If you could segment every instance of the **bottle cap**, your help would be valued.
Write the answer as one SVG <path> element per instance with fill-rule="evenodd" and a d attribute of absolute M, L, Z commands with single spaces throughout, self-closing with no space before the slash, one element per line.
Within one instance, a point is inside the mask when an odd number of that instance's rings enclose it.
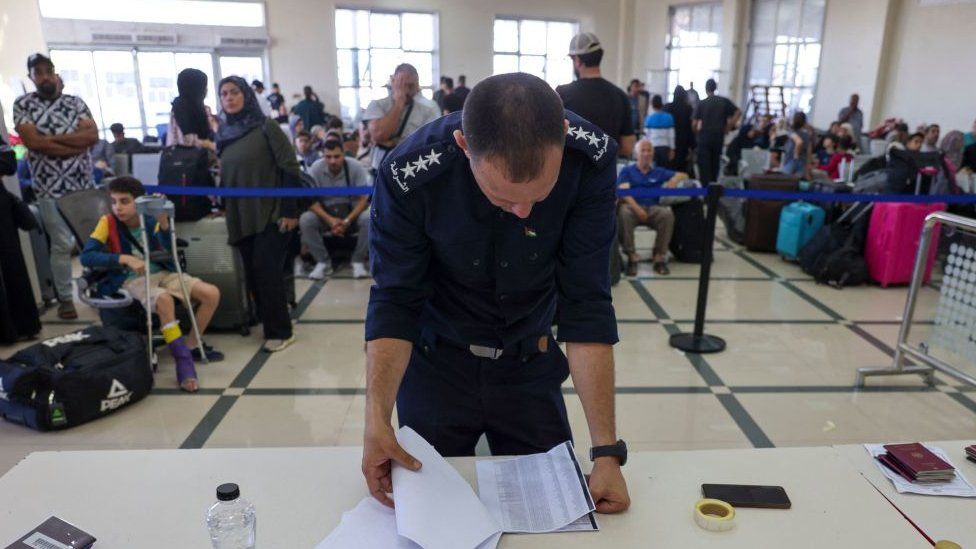
<path fill-rule="evenodd" d="M 217 487 L 216 491 L 217 497 L 219 501 L 232 501 L 237 499 L 240 495 L 240 491 L 238 485 L 234 483 L 226 483 Z"/>

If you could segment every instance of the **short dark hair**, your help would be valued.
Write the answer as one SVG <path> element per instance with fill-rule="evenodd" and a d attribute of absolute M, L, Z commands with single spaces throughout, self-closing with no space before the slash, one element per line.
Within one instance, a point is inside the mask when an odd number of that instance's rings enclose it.
<path fill-rule="evenodd" d="M 797 130 L 801 129 L 806 126 L 807 122 L 806 114 L 802 111 L 796 111 L 793 115 L 793 119 L 791 125 L 793 129 Z"/>
<path fill-rule="evenodd" d="M 908 123 L 900 122 L 894 125 L 894 129 L 898 131 L 907 132 L 909 131 Z"/>
<path fill-rule="evenodd" d="M 449 89 L 453 89 L 454 87 L 454 80 L 450 77 L 444 77 L 442 81 L 442 83 L 446 85 Z"/>
<path fill-rule="evenodd" d="M 717 82 L 713 79 L 709 78 L 706 82 L 705 89 L 707 94 L 708 93 L 714 93 L 717 89 Z"/>
<path fill-rule="evenodd" d="M 326 124 L 326 128 L 343 128 L 344 126 L 343 120 L 338 116 L 333 116 L 329 118 Z"/>
<path fill-rule="evenodd" d="M 113 134 L 117 134 L 124 133 L 124 128 L 122 124 L 117 122 L 110 125 L 110 130 Z"/>
<path fill-rule="evenodd" d="M 835 136 L 827 136 L 832 137 L 837 146 L 842 150 L 849 150 L 854 147 L 854 143 L 853 138 L 849 135 L 845 135 L 838 140 Z"/>
<path fill-rule="evenodd" d="M 462 84 L 466 82 L 466 76 L 462 74 L 458 76 L 458 80 L 459 84 Z"/>
<path fill-rule="evenodd" d="M 651 104 L 652 108 L 657 109 L 663 109 L 663 100 L 660 94 L 654 94 L 651 98 Z"/>
<path fill-rule="evenodd" d="M 54 71 L 54 65 L 52 60 L 47 56 L 41 53 L 34 53 L 28 57 L 27 66 L 28 74 L 37 66 L 43 64 L 48 65 L 51 70 Z"/>
<path fill-rule="evenodd" d="M 259 80 L 255 79 L 256 80 L 252 80 L 251 85 L 253 87 L 258 87 L 263 89 L 264 88 L 264 84 Z"/>
<path fill-rule="evenodd" d="M 579 58 L 580 62 L 587 67 L 598 67 L 602 60 L 604 54 L 604 50 L 600 49 L 589 53 L 574 56 Z"/>
<path fill-rule="evenodd" d="M 916 133 L 911 134 L 908 139 L 909 141 L 916 138 L 920 139 L 924 141 L 925 137 L 923 133 L 919 132 L 914 132 Z"/>
<path fill-rule="evenodd" d="M 295 139 L 302 138 L 310 138 L 311 136 L 308 132 L 303 130 L 303 131 L 298 132 L 296 136 L 295 135 Z"/>
<path fill-rule="evenodd" d="M 139 179 L 129 176 L 120 176 L 110 180 L 108 184 L 108 189 L 110 193 L 129 194 L 135 198 L 145 195 L 145 188 Z"/>
<path fill-rule="evenodd" d="M 342 149 L 342 144 L 339 140 L 333 139 L 328 139 L 323 142 L 321 146 L 321 150 L 329 150 Z"/>
<path fill-rule="evenodd" d="M 508 177 L 515 182 L 525 182 L 537 176 L 541 170 L 546 147 L 563 147 L 565 140 L 565 110 L 559 97 L 552 88 L 541 78 L 525 73 L 511 73 L 493 76 L 479 82 L 468 95 L 462 115 L 462 130 L 472 156 L 476 158 L 499 158 L 504 162 Z"/>

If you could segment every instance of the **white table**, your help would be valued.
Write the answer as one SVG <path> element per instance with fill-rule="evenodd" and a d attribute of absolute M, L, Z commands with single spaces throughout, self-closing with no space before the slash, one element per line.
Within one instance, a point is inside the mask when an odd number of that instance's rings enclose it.
<path fill-rule="evenodd" d="M 835 447 L 838 452 L 851 462 L 862 475 L 930 537 L 935 541 L 943 539 L 953 541 L 964 547 L 976 547 L 976 498 L 942 497 L 898 493 L 891 482 L 879 470 L 871 457 L 862 445 L 845 445 Z M 947 453 L 954 466 L 963 473 L 970 483 L 976 483 L 976 464 L 965 459 L 965 447 L 974 441 L 939 441 L 925 443 L 940 448 Z"/>
<path fill-rule="evenodd" d="M 0 479 L 0 546 L 11 542 L 53 513 L 96 535 L 99 549 L 168 547 L 185 549 L 210 547 L 203 518 L 219 483 L 236 481 L 257 509 L 259 546 L 266 548 L 301 548 L 314 546 L 338 524 L 342 512 L 353 507 L 367 493 L 360 472 L 360 448 L 288 448 L 266 449 L 35 452 Z M 842 547 L 929 548 L 923 537 L 831 447 L 777 449 L 634 453 L 625 469 L 633 502 L 627 514 L 599 517 L 602 532 L 503 536 L 500 547 L 712 547 L 735 548 L 778 547 Z M 735 530 L 719 534 L 698 529 L 691 516 L 703 482 L 784 485 L 794 505 L 791 510 L 740 509 Z M 450 460 L 467 479 L 474 480 L 474 458 Z"/>

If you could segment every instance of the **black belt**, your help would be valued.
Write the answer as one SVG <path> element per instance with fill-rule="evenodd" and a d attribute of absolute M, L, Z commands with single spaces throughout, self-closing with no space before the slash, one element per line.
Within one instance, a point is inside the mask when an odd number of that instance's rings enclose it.
<path fill-rule="evenodd" d="M 502 348 L 459 342 L 435 333 L 424 331 L 421 336 L 422 347 L 426 353 L 435 348 L 437 344 L 444 344 L 470 352 L 475 357 L 493 360 L 497 360 L 503 356 L 520 356 L 523 360 L 536 354 L 548 352 L 550 335 L 532 336 L 527 337 L 507 347 Z"/>

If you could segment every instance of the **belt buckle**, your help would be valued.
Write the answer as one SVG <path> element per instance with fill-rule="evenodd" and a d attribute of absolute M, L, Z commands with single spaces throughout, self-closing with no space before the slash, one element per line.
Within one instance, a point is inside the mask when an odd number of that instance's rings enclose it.
<path fill-rule="evenodd" d="M 469 351 L 476 357 L 495 360 L 502 356 L 503 349 L 494 348 L 480 345 L 469 345 Z"/>

